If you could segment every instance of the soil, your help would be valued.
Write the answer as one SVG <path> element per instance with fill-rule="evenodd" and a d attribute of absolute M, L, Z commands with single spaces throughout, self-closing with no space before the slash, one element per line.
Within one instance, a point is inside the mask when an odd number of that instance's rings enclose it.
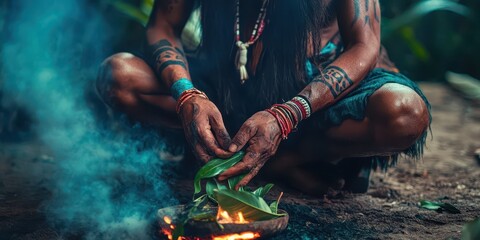
<path fill-rule="evenodd" d="M 432 104 L 433 122 L 432 126 L 433 138 L 429 139 L 428 146 L 422 161 L 415 163 L 411 160 L 402 159 L 396 168 L 389 169 L 386 173 L 376 172 L 371 178 L 369 191 L 365 194 L 352 194 L 344 192 L 336 192 L 321 198 L 304 195 L 293 190 L 277 188 L 271 195 L 273 197 L 281 191 L 285 192 L 280 208 L 286 210 L 290 216 L 290 222 L 287 230 L 271 239 L 460 239 L 463 224 L 480 216 L 480 160 L 475 158 L 474 153 L 480 146 L 480 106 L 463 99 L 444 85 L 428 83 L 420 85 Z M 35 141 L 7 142 L 0 143 L 0 239 L 54 239 L 61 238 L 60 234 L 46 222 L 46 218 L 42 211 L 42 203 L 51 196 L 50 191 L 43 186 L 42 182 L 50 176 L 55 163 L 44 151 L 41 144 Z M 446 202 L 458 207 L 460 214 L 433 211 L 420 208 L 418 202 L 424 199 Z M 186 190 L 180 200 L 188 202 L 190 192 Z M 183 184 L 191 185 L 191 181 Z"/>

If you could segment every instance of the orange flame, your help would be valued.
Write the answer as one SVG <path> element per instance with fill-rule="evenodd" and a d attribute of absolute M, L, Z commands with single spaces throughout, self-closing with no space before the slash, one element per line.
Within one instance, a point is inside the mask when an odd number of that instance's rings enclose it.
<path fill-rule="evenodd" d="M 239 212 L 233 217 L 230 216 L 227 211 L 225 211 L 219 207 L 218 209 L 217 216 L 217 221 L 221 224 L 232 223 L 239 224 L 243 224 L 250 223 L 244 217 L 242 212 Z"/>
<path fill-rule="evenodd" d="M 213 237 L 213 240 L 242 240 L 251 239 L 255 239 L 260 237 L 260 235 L 259 233 L 249 232 L 243 232 L 245 233 L 236 234 L 232 234 L 221 236 Z"/>
<path fill-rule="evenodd" d="M 164 219 L 164 222 L 170 225 L 172 222 L 171 218 L 167 216 L 164 216 L 163 221 Z"/>
<path fill-rule="evenodd" d="M 221 224 L 226 224 L 230 223 L 239 224 L 245 224 L 250 222 L 245 219 L 242 212 L 235 213 L 233 218 L 225 211 L 219 207 L 217 214 L 217 221 Z M 242 233 L 238 233 L 219 236 L 212 236 L 208 239 L 219 240 L 243 240 L 256 239 L 260 237 L 260 234 L 255 232 L 244 232 Z M 173 240 L 172 232 L 175 228 L 175 225 L 172 224 L 172 219 L 168 216 L 164 216 L 163 219 L 164 222 L 169 225 L 169 228 L 162 228 L 161 232 L 168 237 L 169 240 Z M 175 240 L 186 240 L 191 238 L 180 237 Z M 193 238 L 192 239 L 197 240 L 200 238 Z"/>
<path fill-rule="evenodd" d="M 161 230 L 163 234 L 167 236 L 169 240 L 173 240 L 172 231 L 175 227 L 176 226 L 172 225 L 172 219 L 168 216 L 164 216 L 163 219 L 165 223 L 169 225 L 170 229 L 161 228 L 163 229 Z"/>

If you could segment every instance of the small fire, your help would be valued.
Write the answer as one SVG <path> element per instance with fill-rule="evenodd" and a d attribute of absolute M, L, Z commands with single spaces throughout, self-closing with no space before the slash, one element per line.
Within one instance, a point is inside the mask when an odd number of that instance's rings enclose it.
<path fill-rule="evenodd" d="M 221 224 L 233 223 L 238 224 L 245 224 L 250 223 L 244 217 L 242 212 L 238 212 L 234 217 L 230 217 L 230 216 L 227 211 L 225 211 L 221 208 L 219 206 L 217 214 L 217 221 Z"/>
<path fill-rule="evenodd" d="M 232 234 L 221 236 L 213 237 L 213 240 L 240 240 L 255 239 L 260 237 L 260 235 L 259 233 L 249 232 L 243 232 L 245 233 L 237 234 Z"/>
<path fill-rule="evenodd" d="M 242 212 L 237 213 L 232 217 L 225 211 L 219 207 L 217 214 L 217 219 L 218 223 L 223 224 L 246 224 L 250 222 L 245 219 Z M 256 239 L 260 237 L 260 234 L 255 232 L 244 232 L 242 233 L 238 233 L 219 236 L 212 236 L 207 239 L 220 240 L 243 240 Z M 167 236 L 169 240 L 174 240 L 171 232 L 175 229 L 175 225 L 172 224 L 172 219 L 168 216 L 164 216 L 163 219 L 164 222 L 169 225 L 169 228 L 164 228 L 161 230 L 163 234 Z M 175 240 L 187 240 L 191 239 L 198 240 L 201 238 L 192 238 L 180 237 Z"/>

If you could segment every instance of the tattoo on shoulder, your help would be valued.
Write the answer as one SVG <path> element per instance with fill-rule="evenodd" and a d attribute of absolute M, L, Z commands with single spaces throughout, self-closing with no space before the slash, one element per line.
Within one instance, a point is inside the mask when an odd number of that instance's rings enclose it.
<path fill-rule="evenodd" d="M 162 73 L 163 70 L 169 66 L 173 65 L 177 65 L 187 70 L 188 70 L 185 54 L 181 49 L 175 47 L 167 40 L 164 39 L 151 46 L 153 50 L 153 56 L 155 67 L 158 73 Z"/>
<path fill-rule="evenodd" d="M 340 94 L 353 85 L 353 82 L 342 68 L 335 66 L 329 66 L 322 71 L 322 74 L 314 79 L 313 82 L 319 82 L 324 84 L 328 87 L 334 98 L 337 98 Z"/>

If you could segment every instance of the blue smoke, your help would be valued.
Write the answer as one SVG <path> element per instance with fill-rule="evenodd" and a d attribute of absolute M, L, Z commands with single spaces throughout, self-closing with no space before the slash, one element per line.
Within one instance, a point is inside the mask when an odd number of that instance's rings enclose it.
<path fill-rule="evenodd" d="M 25 107 L 35 118 L 35 129 L 41 141 L 49 147 L 56 160 L 57 170 L 52 182 L 48 187 L 53 197 L 46 203 L 45 210 L 50 221 L 64 234 L 79 234 L 88 239 L 150 238 L 148 228 L 156 209 L 177 203 L 166 183 L 161 179 L 163 162 L 158 159 L 158 152 L 164 145 L 155 132 L 144 130 L 138 126 L 134 129 L 136 138 L 129 134 L 114 132 L 100 124 L 87 104 L 84 97 L 85 90 L 91 86 L 102 58 L 109 52 L 108 33 L 111 28 L 99 12 L 84 0 L 64 0 L 60 1 L 42 0 L 13 0 L 6 33 L 8 38 L 1 46 L 1 60 L 4 66 L 4 90 L 7 96 Z M 154 143 L 146 147 L 146 142 Z"/>

